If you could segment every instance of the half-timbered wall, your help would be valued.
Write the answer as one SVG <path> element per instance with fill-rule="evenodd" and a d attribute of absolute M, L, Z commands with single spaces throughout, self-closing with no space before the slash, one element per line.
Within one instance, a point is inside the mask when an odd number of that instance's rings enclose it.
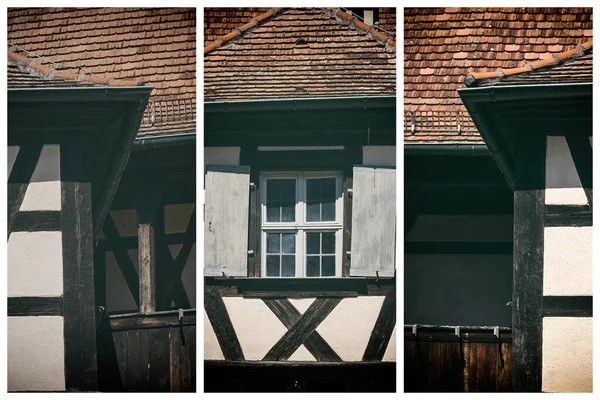
<path fill-rule="evenodd" d="M 592 156 L 591 137 L 579 136 L 547 136 L 545 187 L 546 216 L 543 237 L 543 306 L 542 337 L 542 392 L 592 392 L 592 297 L 593 293 L 592 252 L 592 207 L 591 166 Z"/>
<path fill-rule="evenodd" d="M 36 217 L 48 212 L 61 212 L 59 145 L 46 145 L 36 154 L 24 146 L 8 146 L 8 163 L 9 183 L 24 185 L 14 201 L 18 202 L 8 241 L 8 294 L 9 300 L 8 335 L 8 391 L 56 391 L 65 390 L 65 375 L 63 327 L 64 321 L 61 310 L 63 290 L 63 267 L 62 236 L 59 217 L 54 227 L 35 227 L 43 222 Z"/>

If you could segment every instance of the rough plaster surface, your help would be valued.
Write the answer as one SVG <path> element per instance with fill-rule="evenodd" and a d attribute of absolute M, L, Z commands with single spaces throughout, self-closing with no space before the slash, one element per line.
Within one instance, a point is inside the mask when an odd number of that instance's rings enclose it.
<path fill-rule="evenodd" d="M 302 299 L 289 299 L 290 303 L 302 314 L 304 314 L 311 304 L 314 302 L 315 298 L 306 298 Z"/>
<path fill-rule="evenodd" d="M 106 287 L 107 291 L 106 300 L 106 307 L 108 312 L 112 312 L 138 309 L 125 280 L 112 251 L 107 251 L 105 256 L 106 260 Z"/>
<path fill-rule="evenodd" d="M 512 299 L 512 255 L 458 254 L 454 255 L 434 254 L 405 254 L 404 259 L 404 324 L 460 325 L 471 325 L 512 326 L 512 313 L 506 303 Z"/>
<path fill-rule="evenodd" d="M 542 392 L 592 392 L 593 387 L 592 368 L 592 342 L 593 338 L 592 331 L 592 318 L 570 318 L 548 317 L 543 319 L 542 366 Z"/>
<path fill-rule="evenodd" d="M 8 333 L 7 352 L 8 391 L 65 391 L 64 358 L 63 317 L 55 316 L 42 316 L 40 317 L 8 317 L 7 329 Z"/>
<path fill-rule="evenodd" d="M 593 295 L 592 274 L 592 227 L 546 227 L 544 231 L 544 253 L 543 294 L 556 296 Z"/>
<path fill-rule="evenodd" d="M 394 327 L 391 337 L 386 350 L 382 359 L 382 361 L 396 361 L 396 327 Z"/>
<path fill-rule="evenodd" d="M 355 298 L 347 298 L 343 299 L 327 318 L 318 326 L 317 331 L 328 343 L 344 361 L 361 361 L 377 318 L 384 300 L 384 296 L 362 296 Z"/>
<path fill-rule="evenodd" d="M 13 232 L 8 241 L 7 251 L 8 255 L 8 297 L 35 296 L 62 296 L 63 290 L 62 232 Z"/>
<path fill-rule="evenodd" d="M 224 356 L 219 345 L 218 341 L 213 328 L 209 320 L 205 311 L 203 312 L 204 318 L 204 360 L 224 360 Z"/>
<path fill-rule="evenodd" d="M 363 146 L 363 165 L 376 166 L 396 166 L 396 146 Z"/>
<path fill-rule="evenodd" d="M 513 241 L 513 219 L 511 215 L 419 215 L 408 235 L 406 237 L 406 241 L 441 241 L 496 242 Z"/>
<path fill-rule="evenodd" d="M 261 299 L 247 299 L 236 297 L 224 297 L 223 299 L 246 360 L 261 360 L 278 340 L 288 331 L 279 320 L 264 303 Z"/>
<path fill-rule="evenodd" d="M 239 165 L 240 153 L 240 147 L 204 147 L 204 167 L 206 171 L 206 165 Z"/>
<path fill-rule="evenodd" d="M 546 204 L 587 204 L 587 199 L 584 192 L 565 138 L 561 136 L 547 136 L 546 166 L 546 195 L 545 193 Z"/>
<path fill-rule="evenodd" d="M 20 147 L 18 146 L 8 146 L 7 149 L 7 159 L 8 163 L 7 168 L 7 179 L 9 177 L 17 157 Z"/>
<path fill-rule="evenodd" d="M 132 237 L 137 236 L 138 225 L 137 222 L 137 211 L 134 209 L 126 209 L 124 210 L 111 210 L 110 213 L 118 232 L 120 237 Z"/>
<path fill-rule="evenodd" d="M 58 145 L 44 145 L 35 169 L 23 200 L 20 211 L 32 211 L 61 210 L 61 205 L 60 163 L 60 153 Z"/>
<path fill-rule="evenodd" d="M 167 205 L 164 207 L 165 211 L 165 230 L 166 234 L 177 233 L 184 233 L 186 230 L 190 216 L 196 204 L 190 203 L 186 203 L 184 204 L 179 204 Z"/>

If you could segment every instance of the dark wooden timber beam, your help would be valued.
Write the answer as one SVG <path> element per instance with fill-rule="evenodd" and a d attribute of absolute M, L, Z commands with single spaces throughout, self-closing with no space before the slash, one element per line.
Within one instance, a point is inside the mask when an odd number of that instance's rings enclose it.
<path fill-rule="evenodd" d="M 217 287 L 213 286 L 204 285 L 204 307 L 208 318 L 212 326 L 225 359 L 233 361 L 241 361 L 245 360 L 243 352 L 225 305 Z"/>
<path fill-rule="evenodd" d="M 380 361 L 382 360 L 388 345 L 394 328 L 396 324 L 396 286 L 394 285 L 385 298 L 368 343 L 363 356 L 363 361 Z"/>

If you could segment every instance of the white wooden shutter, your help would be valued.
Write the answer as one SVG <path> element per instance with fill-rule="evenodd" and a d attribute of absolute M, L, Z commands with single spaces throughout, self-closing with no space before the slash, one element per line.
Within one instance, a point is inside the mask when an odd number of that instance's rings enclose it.
<path fill-rule="evenodd" d="M 353 172 L 352 213 L 351 262 L 350 276 L 376 276 L 376 270 L 380 277 L 393 277 L 395 268 L 396 185 L 395 180 L 395 168 L 355 166 Z"/>
<path fill-rule="evenodd" d="M 249 211 L 249 182 L 250 166 L 220 166 L 210 165 L 206 167 L 205 192 L 204 247 L 204 270 L 205 276 L 220 276 L 224 273 L 228 276 L 247 276 L 248 219 Z"/>

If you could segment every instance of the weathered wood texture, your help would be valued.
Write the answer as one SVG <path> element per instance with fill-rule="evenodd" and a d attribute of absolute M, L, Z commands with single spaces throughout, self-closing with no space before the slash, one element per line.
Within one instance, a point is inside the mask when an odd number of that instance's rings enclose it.
<path fill-rule="evenodd" d="M 516 180 L 514 196 L 514 233 L 512 323 L 514 337 L 513 348 L 513 389 L 520 392 L 540 392 L 542 375 L 542 305 L 543 283 L 545 205 L 545 179 L 546 137 L 542 135 L 532 135 L 523 139 L 519 146 L 516 161 Z"/>
<path fill-rule="evenodd" d="M 373 168 L 365 167 L 354 167 L 353 180 L 352 216 L 352 242 L 350 275 L 355 276 L 394 276 L 395 270 L 395 244 L 396 204 L 395 169 L 378 167 Z"/>
<path fill-rule="evenodd" d="M 256 362 L 210 361 L 204 361 L 204 392 L 396 392 L 396 362 L 292 362 L 286 361 L 268 362 L 260 361 Z"/>
<path fill-rule="evenodd" d="M 205 276 L 220 276 L 224 273 L 229 276 L 247 276 L 247 269 L 249 194 L 249 180 L 250 168 L 246 166 L 207 166 L 205 186 L 205 217 L 204 221 L 205 237 L 205 250 L 204 254 Z"/>
<path fill-rule="evenodd" d="M 224 356 L 226 360 L 232 360 L 236 361 L 245 359 L 242 349 L 230 319 L 225 305 L 217 287 L 204 285 L 204 307 L 208 318 L 212 326 Z"/>
<path fill-rule="evenodd" d="M 22 211 L 16 213 L 11 229 L 12 232 L 25 231 L 29 232 L 40 231 L 59 231 L 61 226 L 60 223 L 60 211 Z"/>
<path fill-rule="evenodd" d="M 63 305 L 65 348 L 65 379 L 67 391 L 96 391 L 98 387 L 96 337 L 96 324 L 94 287 L 92 217 L 92 189 L 90 181 L 89 165 L 84 157 L 79 144 L 66 144 L 61 146 L 60 170 L 61 174 L 61 212 L 63 268 Z"/>
<path fill-rule="evenodd" d="M 8 316 L 62 316 L 63 312 L 63 297 L 8 297 Z"/>
<path fill-rule="evenodd" d="M 572 226 L 574 227 L 587 226 L 592 226 L 593 219 L 592 216 L 592 211 L 588 205 L 546 205 L 545 226 L 548 227 Z"/>
<path fill-rule="evenodd" d="M 396 324 L 396 286 L 393 286 L 386 296 L 383 303 L 363 356 L 363 361 L 380 361 L 382 360 L 389 343 L 394 328 Z"/>
<path fill-rule="evenodd" d="M 139 247 L 138 254 L 139 276 L 139 298 L 140 312 L 149 313 L 156 311 L 157 307 L 156 280 L 155 276 L 156 264 L 154 229 L 153 225 L 149 223 L 138 223 L 138 235 Z"/>
<path fill-rule="evenodd" d="M 138 325 L 131 325 L 131 318 L 110 317 L 113 328 L 117 326 L 121 328 L 126 324 L 130 329 L 122 330 L 112 330 L 111 335 L 115 357 L 103 359 L 103 374 L 113 373 L 118 375 L 117 381 L 100 381 L 105 385 L 100 387 L 100 391 L 151 392 L 196 392 L 196 362 L 195 358 L 196 348 L 196 325 L 184 324 L 178 326 L 166 323 L 157 326 L 156 320 L 165 316 L 150 315 L 146 317 L 139 317 L 134 319 Z M 127 324 L 122 322 L 128 320 Z"/>
<path fill-rule="evenodd" d="M 417 332 L 417 337 L 409 330 L 405 330 L 404 339 L 405 356 L 404 361 L 404 378 L 405 392 L 501 392 L 512 391 L 511 374 L 511 359 L 512 353 L 511 334 L 502 330 L 499 339 L 490 332 L 463 332 L 459 338 L 447 330 L 429 330 L 425 332 Z"/>

